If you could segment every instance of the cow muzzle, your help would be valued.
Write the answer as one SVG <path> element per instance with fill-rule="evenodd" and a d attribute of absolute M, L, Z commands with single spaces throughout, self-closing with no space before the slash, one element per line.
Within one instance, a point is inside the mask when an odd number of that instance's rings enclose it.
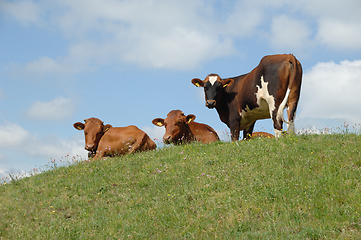
<path fill-rule="evenodd" d="M 163 138 L 164 143 L 168 144 L 172 143 L 172 136 L 170 135 L 165 135 Z"/>
<path fill-rule="evenodd" d="M 214 100 L 207 100 L 206 103 L 206 107 L 207 107 L 211 109 L 215 107 L 216 103 L 216 101 Z"/>
<path fill-rule="evenodd" d="M 86 150 L 91 151 L 95 150 L 95 145 L 93 144 L 87 144 L 85 147 Z"/>

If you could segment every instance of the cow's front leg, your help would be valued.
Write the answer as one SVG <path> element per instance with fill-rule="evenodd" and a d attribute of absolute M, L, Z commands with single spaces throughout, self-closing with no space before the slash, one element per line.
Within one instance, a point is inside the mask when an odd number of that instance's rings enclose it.
<path fill-rule="evenodd" d="M 88 151 L 88 159 L 89 159 L 93 158 L 96 154 L 96 151 Z"/>
<path fill-rule="evenodd" d="M 93 159 L 91 160 L 98 160 L 102 159 L 105 155 L 105 151 L 97 150 L 95 155 Z"/>
<path fill-rule="evenodd" d="M 249 125 L 246 129 L 243 130 L 243 139 L 250 139 L 252 135 L 255 124 L 255 122 L 253 122 L 253 123 Z"/>
<path fill-rule="evenodd" d="M 238 118 L 234 118 L 231 122 L 230 120 L 230 125 L 229 125 L 231 132 L 231 140 L 233 141 L 237 141 L 239 140 L 240 130 L 240 120 L 242 119 Z"/>

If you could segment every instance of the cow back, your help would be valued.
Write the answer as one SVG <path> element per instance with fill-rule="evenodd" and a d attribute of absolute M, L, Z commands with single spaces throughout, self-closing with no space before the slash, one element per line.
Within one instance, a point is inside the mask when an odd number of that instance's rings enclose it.
<path fill-rule="evenodd" d="M 103 151 L 107 155 L 122 155 L 132 151 L 132 147 L 136 150 L 148 150 L 156 148 L 156 144 L 151 140 L 147 134 L 135 126 L 131 125 L 126 127 L 114 127 L 110 129 L 104 134 L 99 143 L 98 152 Z"/>
<path fill-rule="evenodd" d="M 256 132 L 252 133 L 251 139 L 252 138 L 259 138 L 263 137 L 268 138 L 274 138 L 274 135 L 271 134 L 266 132 Z"/>
<path fill-rule="evenodd" d="M 188 124 L 190 130 L 195 140 L 200 142 L 207 143 L 214 142 L 219 140 L 219 138 L 215 130 L 211 127 L 205 124 L 194 122 L 190 122 L 192 123 Z"/>

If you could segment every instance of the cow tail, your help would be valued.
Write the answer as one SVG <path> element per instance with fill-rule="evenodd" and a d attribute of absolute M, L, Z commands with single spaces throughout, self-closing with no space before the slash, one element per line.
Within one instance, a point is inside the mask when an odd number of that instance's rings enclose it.
<path fill-rule="evenodd" d="M 287 124 L 291 124 L 289 122 L 284 119 L 284 110 L 286 107 L 291 89 L 293 84 L 294 84 L 296 77 L 297 67 L 297 61 L 293 54 L 289 54 L 288 57 L 289 55 L 288 61 L 290 65 L 290 74 L 287 89 L 286 94 L 282 102 L 279 106 L 277 113 L 277 120 L 281 120 Z"/>

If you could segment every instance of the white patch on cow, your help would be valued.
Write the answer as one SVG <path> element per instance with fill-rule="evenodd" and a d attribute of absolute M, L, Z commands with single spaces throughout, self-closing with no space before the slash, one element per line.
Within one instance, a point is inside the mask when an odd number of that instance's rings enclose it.
<path fill-rule="evenodd" d="M 282 133 L 282 131 L 280 130 L 274 129 L 275 137 L 277 138 L 281 137 Z"/>
<path fill-rule="evenodd" d="M 209 76 L 208 79 L 212 86 L 214 85 L 214 84 L 217 80 L 217 76 Z"/>
<path fill-rule="evenodd" d="M 277 118 L 276 116 L 277 121 L 278 121 L 282 120 L 288 124 L 290 124 L 289 122 L 285 121 L 283 117 L 283 113 L 287 103 L 289 96 L 290 92 L 290 88 L 289 90 L 288 88 L 285 96 L 282 102 L 279 106 L 277 113 Z"/>
<path fill-rule="evenodd" d="M 261 76 L 261 87 L 259 86 L 257 86 L 258 90 L 256 94 L 257 100 L 257 104 L 260 105 L 260 103 L 262 100 L 262 99 L 266 101 L 268 105 L 269 111 L 270 116 L 272 116 L 272 112 L 274 111 L 275 107 L 275 100 L 273 96 L 269 94 L 268 89 L 268 82 L 265 82 L 263 76 Z"/>
<path fill-rule="evenodd" d="M 259 107 L 250 110 L 248 106 L 240 113 L 241 117 L 241 121 L 240 128 L 242 130 L 255 121 L 259 119 L 266 119 L 271 117 L 273 112 L 275 108 L 275 100 L 273 96 L 269 94 L 268 89 L 268 82 L 265 82 L 263 76 L 261 76 L 261 86 L 256 85 L 258 89 L 255 95 L 256 95 L 257 103 Z"/>

